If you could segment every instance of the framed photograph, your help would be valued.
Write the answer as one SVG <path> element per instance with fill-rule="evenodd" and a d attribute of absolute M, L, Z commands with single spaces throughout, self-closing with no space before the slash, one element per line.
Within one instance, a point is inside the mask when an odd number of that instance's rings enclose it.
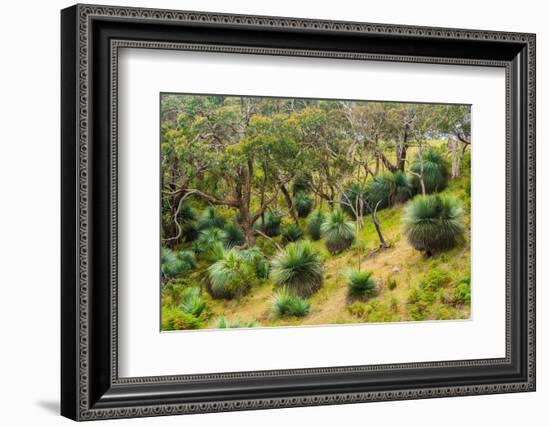
<path fill-rule="evenodd" d="M 535 35 L 517 33 L 84 5 L 77 5 L 61 11 L 62 89 L 62 372 L 61 413 L 69 419 L 84 420 L 535 391 Z"/>

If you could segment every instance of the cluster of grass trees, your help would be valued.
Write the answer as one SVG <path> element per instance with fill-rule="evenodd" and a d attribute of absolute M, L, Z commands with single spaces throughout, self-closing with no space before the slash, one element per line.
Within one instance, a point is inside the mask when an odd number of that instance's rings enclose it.
<path fill-rule="evenodd" d="M 428 260 L 464 243 L 466 230 L 461 200 L 444 191 L 452 180 L 460 180 L 462 171 L 467 170 L 468 184 L 461 187 L 469 204 L 469 163 L 470 127 L 470 112 L 468 106 L 216 96 L 164 95 L 161 101 L 162 239 L 161 258 L 163 330 L 250 327 L 275 323 L 279 318 L 294 318 L 297 325 L 316 308 L 311 298 L 322 289 L 329 274 L 338 273 L 344 280 L 347 288 L 346 311 L 361 320 L 393 320 L 438 318 L 430 307 L 436 303 L 439 311 L 444 304 L 469 306 L 469 262 L 462 280 L 456 280 L 441 267 L 427 274 L 402 300 L 392 300 L 391 306 L 406 305 L 406 315 L 382 315 L 383 309 L 374 298 L 381 290 L 381 278 L 367 268 L 369 259 L 394 248 L 380 213 L 386 210 L 404 210 L 399 225 L 410 246 Z M 246 311 L 234 321 L 225 318 L 223 306 L 228 303 L 245 308 L 245 300 L 252 297 L 258 288 L 271 288 L 269 314 L 246 316 Z M 367 253 L 363 230 L 368 226 L 375 228 L 376 249 Z M 342 270 L 332 261 L 348 253 L 351 265 Z M 398 284 L 390 279 L 383 284 L 391 291 Z"/>

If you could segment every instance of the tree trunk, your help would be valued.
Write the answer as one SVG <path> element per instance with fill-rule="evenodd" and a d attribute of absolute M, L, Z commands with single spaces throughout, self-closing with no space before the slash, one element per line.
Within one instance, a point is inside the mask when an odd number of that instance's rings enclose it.
<path fill-rule="evenodd" d="M 287 189 L 285 184 L 282 184 L 280 187 L 283 194 L 287 203 L 288 208 L 291 215 L 296 224 L 298 224 L 298 218 L 295 211 L 292 199 Z"/>
<path fill-rule="evenodd" d="M 407 142 L 409 138 L 409 134 L 408 133 L 406 128 L 403 134 L 403 140 L 400 142 L 398 142 L 395 148 L 395 157 L 397 164 L 397 168 L 403 172 L 405 171 L 405 163 L 407 160 Z"/>
<path fill-rule="evenodd" d="M 249 249 L 255 246 L 256 242 L 256 238 L 255 231 L 253 226 L 254 225 L 250 223 L 250 219 L 248 216 L 243 222 L 242 226 L 245 235 L 246 245 Z"/>
<path fill-rule="evenodd" d="M 460 164 L 462 155 L 459 149 L 459 143 L 458 139 L 454 137 L 450 137 L 448 141 L 448 147 L 451 152 L 451 159 L 452 157 L 451 166 L 451 177 L 456 178 L 460 176 Z"/>

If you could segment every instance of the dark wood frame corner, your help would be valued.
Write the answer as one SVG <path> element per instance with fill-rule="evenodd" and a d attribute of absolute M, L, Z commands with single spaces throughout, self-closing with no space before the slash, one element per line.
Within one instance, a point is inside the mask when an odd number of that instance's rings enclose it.
<path fill-rule="evenodd" d="M 530 34 L 237 15 L 84 5 L 76 5 L 61 11 L 62 189 L 61 378 L 61 412 L 65 417 L 80 420 L 300 406 L 528 391 L 535 391 L 535 36 Z M 507 337 L 505 358 L 370 366 L 348 366 L 295 370 L 280 370 L 186 376 L 119 378 L 117 364 L 117 163 L 116 140 L 117 91 L 117 54 L 121 47 L 210 51 L 333 58 L 503 67 L 506 71 L 507 139 L 506 193 L 507 197 L 506 223 Z"/>

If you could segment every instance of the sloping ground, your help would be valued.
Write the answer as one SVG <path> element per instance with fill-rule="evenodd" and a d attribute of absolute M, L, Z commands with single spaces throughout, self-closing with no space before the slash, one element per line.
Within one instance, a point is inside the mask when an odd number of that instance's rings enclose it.
<path fill-rule="evenodd" d="M 253 289 L 244 299 L 228 301 L 208 300 L 212 315 L 205 327 L 216 328 L 218 316 L 224 316 L 229 322 L 242 321 L 254 321 L 260 326 L 312 325 L 393 321 L 407 321 L 413 319 L 465 319 L 470 317 L 470 304 L 460 305 L 450 303 L 454 284 L 470 275 L 470 235 L 469 198 L 464 191 L 470 183 L 464 178 L 452 182 L 445 191 L 461 199 L 464 209 L 465 241 L 453 250 L 429 257 L 413 249 L 402 235 L 401 220 L 405 206 L 400 206 L 380 211 L 378 215 L 385 238 L 390 244 L 390 248 L 379 250 L 379 242 L 374 227 L 367 217 L 365 226 L 360 233 L 360 243 L 346 252 L 336 256 L 329 255 L 321 241 L 313 243 L 323 252 L 325 273 L 323 288 L 307 300 L 311 303 L 310 313 L 302 318 L 276 318 L 272 315 L 273 287 L 270 282 Z M 436 299 L 430 302 L 429 312 L 420 318 L 411 314 L 410 295 L 429 272 L 435 270 L 444 271 L 450 280 L 442 287 Z M 366 301 L 355 301 L 348 298 L 347 283 L 342 273 L 347 269 L 358 268 L 360 252 L 361 270 L 373 271 L 379 287 L 378 295 Z M 395 281 L 395 288 L 391 289 L 390 281 Z"/>

